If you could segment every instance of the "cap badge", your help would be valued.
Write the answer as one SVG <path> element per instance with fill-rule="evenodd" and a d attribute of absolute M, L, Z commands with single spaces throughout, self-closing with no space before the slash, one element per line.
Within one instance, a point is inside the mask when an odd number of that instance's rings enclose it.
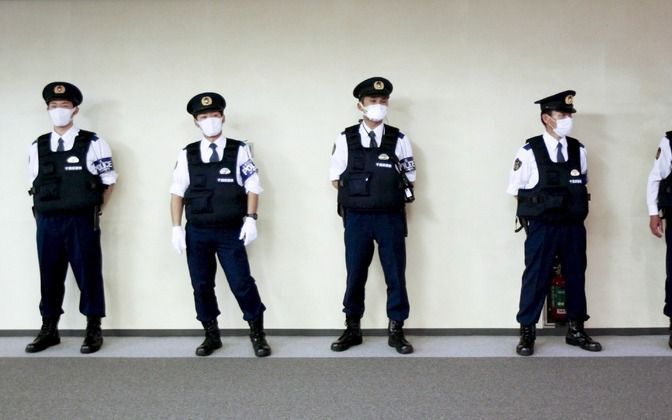
<path fill-rule="evenodd" d="M 378 80 L 379 81 L 375 81 L 373 85 L 374 89 L 379 90 L 383 90 L 385 87 L 384 83 L 382 81 Z"/>
<path fill-rule="evenodd" d="M 580 173 L 579 172 L 577 169 L 572 169 L 570 173 L 570 175 L 574 177 L 579 176 Z"/>
<path fill-rule="evenodd" d="M 565 98 L 565 104 L 570 105 L 574 104 L 573 103 L 573 96 L 571 95 L 567 95 Z"/>
<path fill-rule="evenodd" d="M 201 100 L 201 104 L 204 106 L 208 106 L 212 104 L 212 98 L 209 96 L 204 96 Z"/>
<path fill-rule="evenodd" d="M 61 94 L 65 93 L 66 90 L 64 86 L 62 85 L 56 85 L 53 90 L 55 94 Z"/>

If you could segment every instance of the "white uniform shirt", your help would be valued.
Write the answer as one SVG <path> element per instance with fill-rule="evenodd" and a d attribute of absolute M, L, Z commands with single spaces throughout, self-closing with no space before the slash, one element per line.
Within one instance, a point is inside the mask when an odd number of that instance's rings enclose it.
<path fill-rule="evenodd" d="M 259 194 L 263 192 L 258 174 L 258 170 L 254 164 L 249 146 L 245 144 L 238 149 L 236 175 L 237 184 L 244 187 L 247 193 L 252 193 Z M 173 173 L 173 180 L 170 189 L 170 193 L 182 197 L 189 186 L 190 182 L 186 149 L 182 149 L 178 154 L 177 163 Z M 210 146 L 211 142 L 204 138 L 201 138 L 200 145 L 201 158 L 203 162 L 208 162 L 212 153 Z M 216 150 L 220 161 L 223 159 L 224 151 L 226 144 L 226 137 L 220 134 L 220 137 L 214 142 L 217 146 Z"/>
<path fill-rule="evenodd" d="M 664 136 L 660 143 L 656 158 L 648 178 L 647 187 L 647 202 L 648 212 L 650 216 L 659 214 L 657 199 L 660 181 L 666 178 L 672 172 L 672 154 L 668 138 Z"/>
<path fill-rule="evenodd" d="M 520 148 L 516 156 L 513 167 L 510 173 L 507 193 L 517 197 L 518 189 L 530 189 L 537 185 L 539 178 L 538 167 L 532 149 L 528 144 Z M 556 162 L 557 158 L 557 149 L 558 141 L 545 131 L 543 134 L 543 139 L 549 154 L 551 161 Z M 581 172 L 584 176 L 587 184 L 588 180 L 587 175 L 587 156 L 585 147 L 580 146 L 580 160 Z M 568 158 L 567 143 L 566 137 L 562 137 L 559 141 L 562 145 L 562 152 L 566 162 Z"/>
<path fill-rule="evenodd" d="M 99 175 L 103 184 L 107 185 L 111 185 L 115 183 L 118 176 L 113 165 L 110 147 L 104 139 L 98 137 L 96 141 L 91 141 L 89 149 L 87 153 L 87 168 L 89 172 L 95 175 Z M 80 129 L 73 125 L 68 131 L 61 136 L 52 130 L 50 141 L 50 145 L 52 152 L 57 150 L 59 137 L 63 139 L 64 149 L 66 151 L 71 150 L 74 145 L 75 139 Z M 29 173 L 29 181 L 31 185 L 37 176 L 39 169 L 39 161 L 37 141 L 34 141 L 31 145 L 29 151 L 29 163 L 28 167 Z"/>
<path fill-rule="evenodd" d="M 330 162 L 330 181 L 338 180 L 341 174 L 346 170 L 348 161 L 348 148 L 345 133 L 340 133 L 336 140 Z M 406 175 L 410 182 L 415 182 L 416 178 L 416 169 L 409 137 L 400 132 L 400 137 L 397 142 L 395 153 L 399 160 L 402 170 Z M 370 147 L 371 140 L 368 134 L 370 130 L 362 121 L 359 130 L 362 146 L 366 148 Z M 380 147 L 384 131 L 384 125 L 381 124 L 374 129 L 376 142 Z"/>

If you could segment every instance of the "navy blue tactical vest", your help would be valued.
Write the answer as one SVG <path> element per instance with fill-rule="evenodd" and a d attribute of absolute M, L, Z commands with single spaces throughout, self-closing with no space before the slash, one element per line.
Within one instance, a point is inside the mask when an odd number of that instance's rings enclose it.
<path fill-rule="evenodd" d="M 518 200 L 517 216 L 530 220 L 536 219 L 551 222 L 583 221 L 587 217 L 589 196 L 586 185 L 586 177 L 581 174 L 580 151 L 581 146 L 578 140 L 567 136 L 568 150 L 568 161 L 560 163 L 552 162 L 542 136 L 538 136 L 527 140 L 534 154 L 538 169 L 539 181 L 533 189 L 520 189 L 517 196 Z"/>
<path fill-rule="evenodd" d="M 339 178 L 338 205 L 346 209 L 373 211 L 393 211 L 403 209 L 405 202 L 401 175 L 397 163 L 395 152 L 399 136 L 399 129 L 385 124 L 382 140 L 379 148 L 364 148 L 361 143 L 361 137 L 359 131 L 360 124 L 345 128 L 345 132 L 348 150 L 348 161 L 346 169 Z"/>
<path fill-rule="evenodd" d="M 659 187 L 657 200 L 658 204 L 658 208 L 661 210 L 669 210 L 672 206 L 672 173 L 660 182 Z M 668 131 L 666 135 L 672 150 L 672 131 Z"/>
<path fill-rule="evenodd" d="M 247 212 L 247 197 L 244 187 L 240 186 L 236 181 L 238 149 L 244 145 L 241 141 L 227 138 L 222 160 L 214 163 L 208 163 L 201 161 L 200 142 L 191 143 L 186 148 L 190 184 L 185 193 L 184 198 L 187 222 L 194 226 L 201 227 L 238 227 L 242 225 L 243 219 Z"/>
<path fill-rule="evenodd" d="M 38 173 L 31 190 L 33 197 L 35 211 L 42 214 L 63 214 L 74 213 L 91 210 L 102 204 L 104 187 L 99 176 L 91 173 L 87 167 L 87 154 L 92 141 L 97 140 L 96 134 L 85 130 L 80 130 L 75 140 L 71 150 L 59 152 L 51 151 L 50 142 L 51 134 L 42 135 L 37 140 L 37 144 L 39 163 Z"/>

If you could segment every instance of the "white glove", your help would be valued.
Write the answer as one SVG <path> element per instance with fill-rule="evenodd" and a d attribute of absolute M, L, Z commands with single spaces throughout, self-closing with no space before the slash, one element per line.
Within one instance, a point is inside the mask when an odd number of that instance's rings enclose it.
<path fill-rule="evenodd" d="M 246 217 L 239 236 L 239 239 L 244 241 L 244 246 L 246 246 L 253 242 L 257 237 L 256 220 L 251 217 Z"/>
<path fill-rule="evenodd" d="M 185 229 L 181 226 L 173 226 L 172 229 L 172 239 L 171 239 L 173 247 L 179 256 L 186 248 Z"/>

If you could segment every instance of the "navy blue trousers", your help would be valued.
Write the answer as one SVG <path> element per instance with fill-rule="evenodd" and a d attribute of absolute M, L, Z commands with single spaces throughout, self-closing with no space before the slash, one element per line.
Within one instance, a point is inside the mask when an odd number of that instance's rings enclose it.
<path fill-rule="evenodd" d="M 671 214 L 665 214 L 665 238 L 667 246 L 666 253 L 666 270 L 665 293 L 665 297 L 664 314 L 667 316 L 672 318 L 672 231 L 668 217 L 672 217 L 672 211 Z"/>
<path fill-rule="evenodd" d="M 344 236 L 345 246 L 347 275 L 346 290 L 343 302 L 344 307 L 343 311 L 347 316 L 362 317 L 365 310 L 365 286 L 368 275 L 368 269 L 372 261 L 374 250 L 374 240 L 378 245 L 378 251 L 387 287 L 387 315 L 390 320 L 403 321 L 409 317 L 409 302 L 405 282 L 406 251 L 405 246 L 406 226 L 405 215 L 401 212 L 366 212 L 346 211 L 345 218 L 345 231 Z"/>
<path fill-rule="evenodd" d="M 583 223 L 570 223 L 552 224 L 533 220 L 529 222 L 528 234 L 525 243 L 525 268 L 522 278 L 522 282 L 519 311 L 517 315 L 517 321 L 524 325 L 535 324 L 539 320 L 547 294 L 549 290 L 555 255 L 559 257 L 562 268 L 562 273 L 566 283 L 566 307 L 568 320 L 577 321 L 584 321 L 588 319 L 585 291 L 585 271 L 587 266 L 586 249 L 586 231 Z"/>
<path fill-rule="evenodd" d="M 231 290 L 235 297 L 246 321 L 254 320 L 261 316 L 266 308 L 262 302 L 254 279 L 251 275 L 247 254 L 243 241 L 238 239 L 240 232 L 240 228 L 202 228 L 191 226 L 188 222 L 186 227 L 187 261 L 194 293 L 194 297 L 197 315 L 197 319 L 202 322 L 214 320 L 220 313 L 215 292 L 215 279 L 217 266 L 215 257 L 217 257 L 223 269 Z"/>
<path fill-rule="evenodd" d="M 63 312 L 62 306 L 65 292 L 65 281 L 69 263 L 80 291 L 79 311 L 85 316 L 105 317 L 105 304 L 102 271 L 102 260 L 100 240 L 100 230 L 94 227 L 94 209 L 84 214 L 70 215 L 36 215 L 37 229 L 37 246 L 41 283 L 41 292 L 40 311 L 43 318 L 52 319 L 58 318 Z"/>

